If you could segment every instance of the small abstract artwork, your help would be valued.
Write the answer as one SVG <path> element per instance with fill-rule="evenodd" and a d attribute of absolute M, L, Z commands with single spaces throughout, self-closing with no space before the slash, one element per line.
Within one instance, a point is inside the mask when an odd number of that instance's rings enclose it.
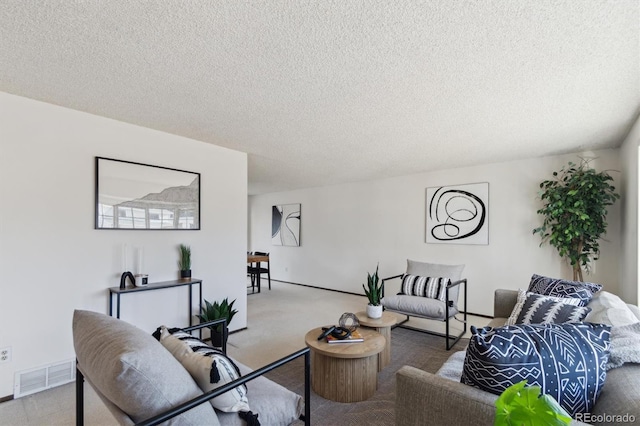
<path fill-rule="evenodd" d="M 446 243 L 484 245 L 489 245 L 488 213 L 489 183 L 475 183 L 462 185 L 434 187 L 426 189 L 426 243 Z"/>
<path fill-rule="evenodd" d="M 286 205 L 280 205 L 272 206 L 272 244 L 280 246 L 300 246 L 300 233 L 301 211 L 301 204 L 288 204 Z"/>

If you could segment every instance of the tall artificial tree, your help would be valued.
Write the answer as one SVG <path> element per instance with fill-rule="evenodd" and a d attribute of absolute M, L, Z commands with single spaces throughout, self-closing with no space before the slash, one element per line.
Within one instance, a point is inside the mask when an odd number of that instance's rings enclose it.
<path fill-rule="evenodd" d="M 541 245 L 547 242 L 558 250 L 560 256 L 567 259 L 573 268 L 573 280 L 583 281 L 583 267 L 588 271 L 590 267 L 590 262 L 598 259 L 600 253 L 599 240 L 606 230 L 607 207 L 611 205 L 620 197 L 610 183 L 613 179 L 606 171 L 598 172 L 589 166 L 589 161 L 583 159 L 579 165 L 570 162 L 558 172 L 553 172 L 554 179 L 543 181 L 540 185 L 540 197 L 544 205 L 536 212 L 544 217 L 542 226 L 534 229 L 533 234 L 539 234 L 542 239 Z"/>

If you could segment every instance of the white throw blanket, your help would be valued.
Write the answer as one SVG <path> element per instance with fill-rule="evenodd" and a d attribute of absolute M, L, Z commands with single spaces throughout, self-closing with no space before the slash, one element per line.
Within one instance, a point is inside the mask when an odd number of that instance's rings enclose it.
<path fill-rule="evenodd" d="M 609 360 L 607 366 L 607 370 L 622 366 L 625 362 L 636 363 L 640 363 L 640 322 L 623 326 L 615 326 L 611 328 L 611 333 L 610 337 L 611 347 Z"/>

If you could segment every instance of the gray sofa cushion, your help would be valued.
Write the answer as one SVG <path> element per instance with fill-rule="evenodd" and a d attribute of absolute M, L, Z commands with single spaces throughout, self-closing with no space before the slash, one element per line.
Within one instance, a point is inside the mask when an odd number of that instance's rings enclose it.
<path fill-rule="evenodd" d="M 630 307 L 618 296 L 606 291 L 600 291 L 594 295 L 588 305 L 592 310 L 585 319 L 586 322 L 599 323 L 607 324 L 613 326 L 624 326 L 640 322 L 640 319 L 637 318 Z"/>
<path fill-rule="evenodd" d="M 596 404 L 591 412 L 592 416 L 617 415 L 622 415 L 633 416 L 636 422 L 640 421 L 640 364 L 631 364 L 627 363 L 623 367 L 612 369 L 608 371 L 606 381 Z M 601 419 L 600 421 L 590 421 L 594 424 L 610 425 L 615 423 L 605 421 Z M 636 424 L 633 422 L 626 422 L 630 424 Z"/>
<path fill-rule="evenodd" d="M 73 317 L 73 333 L 74 345 L 80 369 L 95 388 L 136 422 L 144 420 L 178 405 L 203 393 L 189 374 L 171 354 L 156 340 L 150 335 L 126 322 L 95 312 L 76 310 Z M 167 424 L 194 425 L 219 425 L 214 409 L 208 404 L 202 404 L 167 422 Z"/>
<path fill-rule="evenodd" d="M 415 316 L 421 316 L 432 319 L 445 321 L 446 317 L 446 306 L 444 302 L 436 299 L 415 296 L 401 295 L 396 295 L 383 298 L 382 305 L 387 309 Z M 459 311 L 454 307 L 449 309 L 450 315 L 454 315 Z"/>
<path fill-rule="evenodd" d="M 252 412 L 258 414 L 258 419 L 262 426 L 271 425 L 288 425 L 296 421 L 304 411 L 304 400 L 301 396 L 262 376 L 247 382 L 247 391 Z M 220 423 L 225 426 L 246 426 L 246 422 L 239 417 L 237 413 L 229 413 L 217 412 Z M 246 375 L 252 371 L 250 368 L 237 361 L 235 361 L 242 375 Z"/>

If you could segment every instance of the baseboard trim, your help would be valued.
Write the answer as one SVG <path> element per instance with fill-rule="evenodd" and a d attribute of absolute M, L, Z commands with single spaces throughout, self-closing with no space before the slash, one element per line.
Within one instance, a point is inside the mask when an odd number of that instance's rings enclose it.
<path fill-rule="evenodd" d="M 353 295 L 365 297 L 362 293 L 356 293 L 340 290 L 304 284 L 294 282 L 272 279 L 270 280 L 275 281 L 282 283 L 300 286 L 312 288 L 322 290 L 330 291 L 339 293 Z M 474 312 L 467 312 L 468 315 L 471 315 L 484 318 L 493 319 L 494 317 L 489 315 L 473 313 Z M 464 311 L 459 311 L 460 313 L 464 313 Z"/>
<path fill-rule="evenodd" d="M 366 297 L 361 293 L 357 293 L 349 292 L 341 290 L 327 288 L 293 282 L 278 280 L 276 280 L 272 278 L 272 281 L 275 281 L 287 284 L 290 284 L 300 286 L 317 289 L 335 292 L 339 293 L 352 295 Z"/>
<path fill-rule="evenodd" d="M 0 403 L 6 402 L 10 401 L 14 399 L 14 396 L 12 395 L 7 395 L 9 396 L 1 397 L 0 398 Z"/>

